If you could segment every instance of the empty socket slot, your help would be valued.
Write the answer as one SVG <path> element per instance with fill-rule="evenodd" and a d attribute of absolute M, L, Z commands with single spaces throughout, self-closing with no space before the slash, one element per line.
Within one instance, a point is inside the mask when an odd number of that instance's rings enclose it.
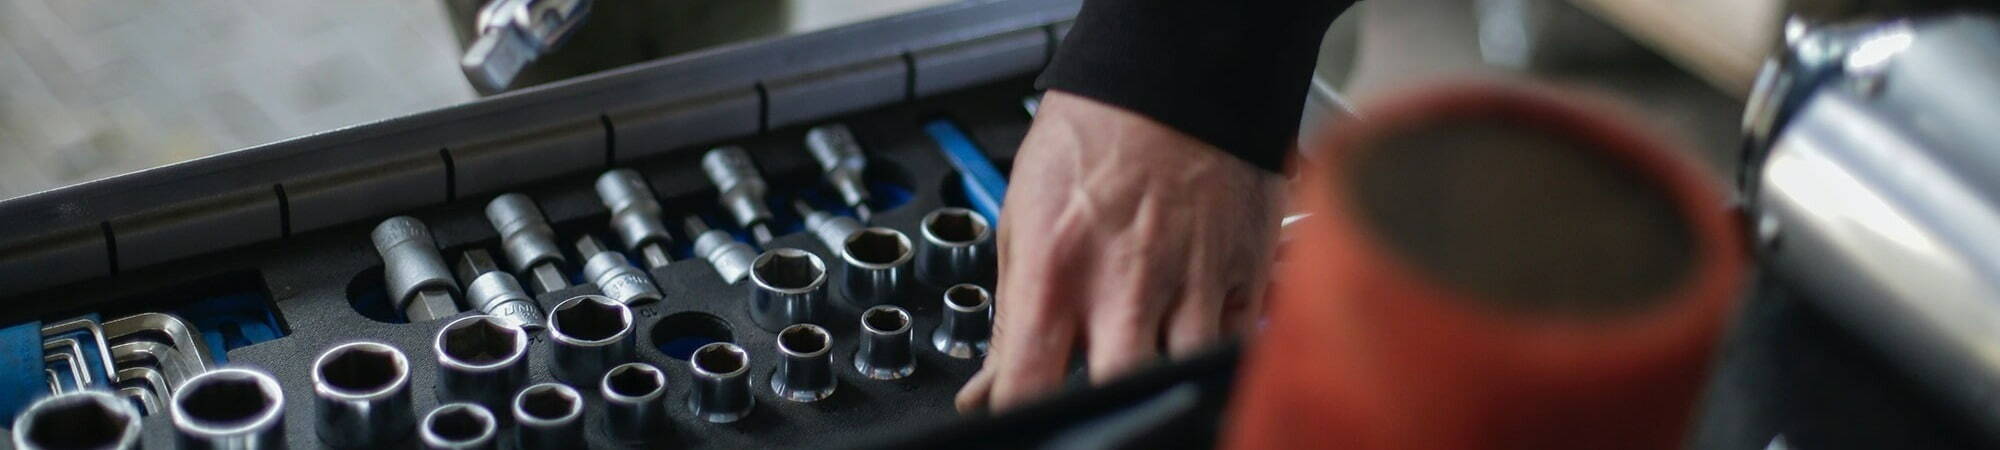
<path fill-rule="evenodd" d="M 697 312 L 682 312 L 665 317 L 654 325 L 651 332 L 652 344 L 669 357 L 685 361 L 696 349 L 712 343 L 733 341 L 732 329 L 727 322 L 713 315 Z"/>

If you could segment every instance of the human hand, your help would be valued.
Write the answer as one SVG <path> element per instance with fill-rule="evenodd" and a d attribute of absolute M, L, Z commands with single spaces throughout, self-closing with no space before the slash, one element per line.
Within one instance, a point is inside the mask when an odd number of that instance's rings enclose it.
<path fill-rule="evenodd" d="M 1197 352 L 1226 334 L 1249 330 L 1257 318 L 1272 257 L 1282 197 L 1281 179 L 1189 136 L 1133 112 L 1058 91 L 1049 91 L 1017 156 L 998 233 L 999 278 L 991 348 L 982 368 L 956 396 L 958 410 L 1008 409 L 1062 387 L 1073 348 L 1084 351 L 1092 383 L 1102 383 L 1138 368 L 1164 353 L 1177 358 Z"/>

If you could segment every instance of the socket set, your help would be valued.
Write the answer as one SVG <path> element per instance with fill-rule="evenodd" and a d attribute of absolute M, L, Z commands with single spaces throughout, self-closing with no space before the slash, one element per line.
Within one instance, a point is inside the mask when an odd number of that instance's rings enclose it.
<path fill-rule="evenodd" d="M 0 244 L 0 296 L 13 300 L 0 334 L 0 377 L 12 381 L 0 396 L 15 447 L 291 448 L 424 447 L 446 448 L 819 447 L 883 443 L 957 421 L 951 397 L 981 363 L 992 318 L 995 218 L 944 148 L 976 148 L 992 166 L 1005 167 L 1031 120 L 1032 81 L 1076 6 L 1073 1 L 1032 0 L 946 6 L 901 17 L 650 64 L 453 107 L 0 202 L 0 229 L 37 230 Z M 951 143 L 926 130 L 943 126 L 957 134 Z"/>

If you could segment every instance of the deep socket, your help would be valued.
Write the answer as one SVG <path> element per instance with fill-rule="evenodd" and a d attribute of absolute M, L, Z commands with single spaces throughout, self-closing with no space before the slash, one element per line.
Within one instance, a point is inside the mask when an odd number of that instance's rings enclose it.
<path fill-rule="evenodd" d="M 283 392 L 276 380 L 263 372 L 240 368 L 224 368 L 203 373 L 184 381 L 174 393 L 170 405 L 171 420 L 176 430 L 176 439 L 181 449 L 248 449 L 281 448 L 285 447 L 284 404 Z"/>
<path fill-rule="evenodd" d="M 934 286 L 944 287 L 962 283 L 978 283 L 986 280 L 993 265 L 991 227 L 984 216 L 966 208 L 944 207 L 927 214 L 921 221 L 920 230 L 924 242 L 917 254 L 916 262 L 920 277 Z"/>
<path fill-rule="evenodd" d="M 489 408 L 473 403 L 450 403 L 435 408 L 424 417 L 419 428 L 420 438 L 426 448 L 435 449 L 470 450 L 490 450 L 497 447 L 499 423 Z"/>
<path fill-rule="evenodd" d="M 693 382 L 688 401 L 689 408 L 698 418 L 713 423 L 728 423 L 736 421 L 748 415 L 754 406 L 755 400 L 751 393 L 748 372 L 750 364 L 748 354 L 739 346 L 724 341 L 705 345 L 697 349 L 688 359 Z"/>
<path fill-rule="evenodd" d="M 569 286 L 559 267 L 564 258 L 553 231 L 542 212 L 531 198 L 519 193 L 507 193 L 494 198 L 485 209 L 485 214 L 494 229 L 499 233 L 502 248 L 512 271 L 529 278 L 538 292 L 551 292 Z"/>
<path fill-rule="evenodd" d="M 746 277 L 757 254 L 749 245 L 736 240 L 725 231 L 712 229 L 697 216 L 688 216 L 684 222 L 687 235 L 694 236 L 694 254 L 708 261 L 720 277 L 727 283 L 734 284 Z"/>
<path fill-rule="evenodd" d="M 808 130 L 805 139 L 807 149 L 823 170 L 823 176 L 830 185 L 834 187 L 845 205 L 853 209 L 857 217 L 866 222 L 873 215 L 869 205 L 869 193 L 865 181 L 864 173 L 868 162 L 861 146 L 848 127 L 843 124 L 833 123 L 814 127 Z"/>
<path fill-rule="evenodd" d="M 987 289 L 971 284 L 960 284 L 948 288 L 943 295 L 944 310 L 941 324 L 936 328 L 931 337 L 933 347 L 942 353 L 956 358 L 969 359 L 984 357 L 987 352 L 991 333 L 993 299 Z"/>
<path fill-rule="evenodd" d="M 593 283 L 606 296 L 625 304 L 642 304 L 661 300 L 664 297 L 648 276 L 642 271 L 630 264 L 621 253 L 606 250 L 592 237 L 586 236 L 579 239 L 577 246 L 579 253 L 587 259 L 583 268 L 585 278 Z"/>
<path fill-rule="evenodd" d="M 626 442 L 646 442 L 666 433 L 667 419 L 666 403 L 664 399 L 666 388 L 665 373 L 649 364 L 635 362 L 619 365 L 609 370 L 600 384 L 601 395 L 605 403 L 605 422 L 609 432 L 613 437 Z"/>
<path fill-rule="evenodd" d="M 497 316 L 480 315 L 457 319 L 441 329 L 434 340 L 433 350 L 437 357 L 438 373 L 435 392 L 441 402 L 473 402 L 490 409 L 505 408 L 511 392 L 525 384 L 528 378 L 528 332 Z"/>
<path fill-rule="evenodd" d="M 772 390 L 781 398 L 796 402 L 815 402 L 826 398 L 835 391 L 837 384 L 830 356 L 832 344 L 830 332 L 820 326 L 809 324 L 798 324 L 787 327 L 777 334 L 776 347 L 782 358 L 778 367 L 770 380 Z"/>
<path fill-rule="evenodd" d="M 894 229 L 879 227 L 871 227 L 850 234 L 836 249 L 844 263 L 842 282 L 844 296 L 850 304 L 860 307 L 902 303 L 909 267 L 914 255 L 911 241 L 908 236 Z"/>
<path fill-rule="evenodd" d="M 528 387 L 514 397 L 511 409 L 516 428 L 516 441 L 520 448 L 530 450 L 580 448 L 584 446 L 584 400 L 576 389 L 560 383 L 543 383 Z"/>
<path fill-rule="evenodd" d="M 776 332 L 791 324 L 804 323 L 819 323 L 826 311 L 826 272 L 824 262 L 813 253 L 791 248 L 777 248 L 765 252 L 752 263 L 748 300 L 750 316 L 758 326 L 768 331 Z"/>
<path fill-rule="evenodd" d="M 610 225 L 624 247 L 639 253 L 649 268 L 663 267 L 671 263 L 667 249 L 672 248 L 672 236 L 662 218 L 662 208 L 650 188 L 638 172 L 630 169 L 614 169 L 603 174 L 596 180 L 594 187 L 603 205 L 611 212 Z"/>
<path fill-rule="evenodd" d="M 140 448 L 141 417 L 139 411 L 130 403 L 107 392 L 99 391 L 83 391 L 46 397 L 35 402 L 18 414 L 13 424 L 12 448 L 26 450 L 59 449 L 135 449 Z"/>
<path fill-rule="evenodd" d="M 512 275 L 499 270 L 490 255 L 485 250 L 473 249 L 462 252 L 457 274 L 461 280 L 469 280 L 465 289 L 467 303 L 475 310 L 495 316 L 528 330 L 537 330 L 545 325 L 545 317 L 539 307 Z"/>
<path fill-rule="evenodd" d="M 594 388 L 608 368 L 634 359 L 635 344 L 634 319 L 631 309 L 622 303 L 607 297 L 595 295 L 581 295 L 565 300 L 551 311 L 548 330 L 552 341 L 552 362 L 550 369 L 556 379 L 565 383 L 586 388 Z"/>
<path fill-rule="evenodd" d="M 872 307 L 864 311 L 860 318 L 860 338 L 853 363 L 859 373 L 871 379 L 886 380 L 900 379 L 911 375 L 916 368 L 913 347 L 912 317 L 908 311 L 900 307 L 883 305 Z"/>
<path fill-rule="evenodd" d="M 405 439 L 416 425 L 409 385 L 409 361 L 401 351 L 389 345 L 375 342 L 352 342 L 333 347 L 320 355 L 313 364 L 312 383 L 315 395 L 314 407 L 317 433 L 322 443 L 331 447 L 344 448 L 376 447 Z"/>
<path fill-rule="evenodd" d="M 402 312 L 409 322 L 418 322 L 433 320 L 458 313 L 459 309 L 455 299 L 457 286 L 426 225 L 413 217 L 397 216 L 383 221 L 370 233 L 373 243 L 384 263 L 384 279 L 388 294 L 395 309 Z"/>
<path fill-rule="evenodd" d="M 718 201 L 736 221 L 737 225 L 749 231 L 756 242 L 761 245 L 769 242 L 773 237 L 769 224 L 773 216 L 765 202 L 768 187 L 748 153 L 742 147 L 726 146 L 710 150 L 702 159 L 702 168 L 705 174 L 718 189 Z"/>

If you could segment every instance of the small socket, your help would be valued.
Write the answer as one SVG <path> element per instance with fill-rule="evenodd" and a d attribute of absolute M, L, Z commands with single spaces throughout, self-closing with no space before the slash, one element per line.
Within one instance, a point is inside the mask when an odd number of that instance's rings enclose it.
<path fill-rule="evenodd" d="M 18 414 L 13 424 L 13 448 L 27 450 L 52 449 L 136 449 L 140 447 L 141 418 L 138 410 L 130 403 L 110 393 L 98 391 L 83 391 L 46 397 L 37 401 Z"/>
<path fill-rule="evenodd" d="M 583 442 L 584 402 L 578 391 L 569 386 L 557 383 L 544 383 L 528 387 L 515 396 L 511 408 L 516 428 L 516 440 L 521 448 L 531 450 L 580 448 Z"/>
<path fill-rule="evenodd" d="M 893 229 L 878 227 L 872 227 L 852 233 L 837 247 L 846 266 L 842 278 L 845 297 L 851 304 L 861 307 L 901 303 L 909 266 L 914 254 L 911 241 L 906 235 Z"/>
<path fill-rule="evenodd" d="M 698 418 L 713 423 L 728 423 L 737 421 L 749 414 L 755 402 L 750 390 L 750 382 L 748 374 L 750 363 L 748 353 L 735 344 L 718 342 L 704 345 L 691 354 L 689 361 L 693 381 L 692 388 L 688 401 L 689 407 Z"/>
<path fill-rule="evenodd" d="M 529 330 L 539 329 L 544 325 L 545 317 L 532 298 L 511 274 L 498 270 L 488 253 L 482 249 L 465 250 L 461 255 L 458 274 L 462 280 L 469 280 L 465 289 L 467 301 L 476 310 L 492 315 Z"/>
<path fill-rule="evenodd" d="M 663 295 L 646 274 L 630 264 L 623 255 L 616 252 L 602 251 L 589 256 L 584 267 L 585 277 L 591 280 L 604 295 L 625 304 L 643 304 L 661 300 Z"/>
<path fill-rule="evenodd" d="M 551 311 L 548 328 L 552 342 L 553 360 L 550 369 L 556 379 L 572 385 L 595 388 L 603 375 L 610 367 L 632 360 L 636 341 L 633 314 L 627 306 L 611 298 L 595 295 L 582 295 L 565 300 Z"/>
<path fill-rule="evenodd" d="M 389 345 L 376 342 L 353 342 L 336 346 L 322 353 L 313 364 L 312 380 L 315 396 L 315 416 L 317 433 L 324 445 L 341 448 L 376 447 L 405 439 L 416 425 L 409 386 L 409 361 L 401 351 Z"/>
<path fill-rule="evenodd" d="M 826 307 L 826 272 L 824 262 L 812 253 L 792 248 L 779 248 L 770 250 L 761 255 L 752 263 L 750 277 L 752 281 L 749 298 L 749 310 L 754 323 L 768 331 L 775 332 L 795 323 L 819 323 Z"/>
<path fill-rule="evenodd" d="M 486 407 L 471 403 L 450 403 L 435 408 L 425 416 L 419 429 L 421 440 L 426 448 L 464 450 L 496 448 L 499 425 L 493 413 Z"/>
<path fill-rule="evenodd" d="M 918 252 L 916 261 L 920 277 L 934 286 L 949 286 L 962 283 L 979 283 L 987 280 L 993 266 L 991 227 L 984 216 L 966 208 L 946 207 L 933 211 L 922 219 L 920 229 L 924 242 Z"/>
<path fill-rule="evenodd" d="M 781 398 L 796 402 L 815 402 L 826 398 L 834 392 L 837 384 L 833 371 L 830 355 L 832 344 L 830 332 L 819 326 L 810 324 L 797 324 L 788 327 L 777 334 L 776 347 L 782 358 L 776 372 L 771 379 L 772 390 Z"/>
<path fill-rule="evenodd" d="M 619 365 L 609 370 L 600 384 L 601 396 L 605 402 L 605 421 L 611 436 L 626 442 L 649 442 L 652 437 L 665 434 L 667 411 L 663 400 L 666 390 L 665 373 L 649 364 L 635 362 Z"/>
<path fill-rule="evenodd" d="M 992 297 L 986 289 L 973 284 L 960 284 L 947 289 L 943 296 L 944 309 L 942 322 L 932 334 L 932 345 L 940 352 L 952 357 L 964 359 L 980 358 L 985 356 L 989 346 L 992 318 Z"/>
<path fill-rule="evenodd" d="M 708 261 L 720 277 L 727 283 L 734 284 L 746 277 L 757 254 L 750 246 L 736 240 L 726 232 L 709 228 L 699 217 L 691 216 L 685 219 L 685 225 L 688 235 L 696 237 L 693 245 L 694 253 Z"/>
<path fill-rule="evenodd" d="M 718 200 L 740 227 L 749 230 L 758 243 L 767 243 L 772 237 L 768 224 L 773 216 L 765 202 L 768 187 L 748 153 L 742 147 L 728 146 L 713 149 L 703 156 L 702 169 L 718 190 Z"/>
<path fill-rule="evenodd" d="M 525 195 L 514 193 L 499 195 L 486 206 L 485 213 L 494 229 L 499 233 L 503 252 L 513 272 L 527 276 L 543 293 L 567 287 L 567 280 L 562 279 L 558 268 L 564 259 L 552 228 L 534 201 Z"/>
<path fill-rule="evenodd" d="M 604 206 L 611 212 L 610 225 L 622 245 L 643 255 L 649 267 L 664 267 L 670 262 L 665 250 L 672 247 L 672 237 L 662 218 L 661 206 L 643 178 L 636 171 L 629 169 L 614 169 L 603 174 L 596 180 L 594 187 Z"/>
<path fill-rule="evenodd" d="M 863 312 L 860 319 L 861 335 L 854 362 L 857 371 L 868 378 L 882 380 L 900 379 L 911 375 L 916 367 L 913 348 L 912 317 L 909 312 L 899 307 L 885 305 L 872 307 Z"/>
<path fill-rule="evenodd" d="M 185 380 L 174 393 L 170 405 L 171 420 L 176 429 L 179 446 L 184 449 L 228 449 L 283 448 L 285 444 L 283 419 L 284 397 L 278 382 L 268 374 L 243 368 L 225 368 L 207 372 Z"/>
<path fill-rule="evenodd" d="M 406 216 L 397 216 L 383 221 L 370 233 L 373 243 L 384 263 L 384 282 L 394 307 L 412 323 L 433 320 L 457 313 L 459 309 L 454 299 L 458 292 L 450 270 L 439 253 L 427 226 L 417 219 Z"/>
<path fill-rule="evenodd" d="M 526 383 L 528 376 L 528 333 L 510 321 L 494 316 L 480 315 L 458 319 L 442 328 L 434 340 L 433 349 L 437 356 L 438 374 L 436 393 L 441 401 L 473 402 L 490 409 L 504 407 L 509 399 L 508 394 Z"/>

